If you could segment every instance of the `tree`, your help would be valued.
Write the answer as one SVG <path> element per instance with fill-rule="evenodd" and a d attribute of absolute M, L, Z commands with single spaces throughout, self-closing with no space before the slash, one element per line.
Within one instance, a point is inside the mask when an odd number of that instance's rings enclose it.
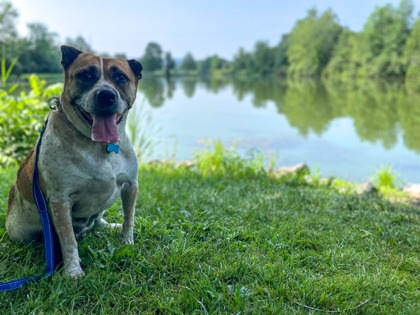
<path fill-rule="evenodd" d="M 57 39 L 57 34 L 48 30 L 47 26 L 41 23 L 28 23 L 29 35 L 22 44 L 25 49 L 20 56 L 19 60 L 24 66 L 25 73 L 35 72 L 33 73 L 44 73 L 59 72 L 63 70 L 60 64 L 61 56 Z"/>
<path fill-rule="evenodd" d="M 141 57 L 141 62 L 143 66 L 145 71 L 153 71 L 160 70 L 162 67 L 163 62 L 162 55 L 162 50 L 159 44 L 154 42 L 150 42 L 146 47 L 145 52 L 142 58 Z"/>
<path fill-rule="evenodd" d="M 198 73 L 201 78 L 205 78 L 210 76 L 211 74 L 211 63 L 212 57 L 207 57 L 207 58 L 199 62 L 199 69 Z"/>
<path fill-rule="evenodd" d="M 128 60 L 126 59 L 128 59 L 126 53 L 115 53 L 114 56 L 114 58 L 120 58 Z"/>
<path fill-rule="evenodd" d="M 411 31 L 410 35 L 407 40 L 404 49 L 404 61 L 407 68 L 407 74 L 406 72 L 407 77 L 420 76 L 420 53 L 419 55 L 420 49 L 420 17 L 418 17 Z"/>
<path fill-rule="evenodd" d="M 196 62 L 191 53 L 187 53 L 183 59 L 182 63 L 181 64 L 181 69 L 188 71 L 196 70 L 197 69 L 197 65 Z"/>
<path fill-rule="evenodd" d="M 390 4 L 380 7 L 376 7 L 374 11 L 369 17 L 359 37 L 361 49 L 360 59 L 362 60 L 363 74 L 369 76 L 400 76 L 405 74 L 405 66 L 402 61 L 402 57 L 405 43 L 410 34 L 410 30 L 412 22 L 412 17 L 413 5 L 411 0 L 402 0 L 399 6 L 395 8 Z"/>
<path fill-rule="evenodd" d="M 173 60 L 170 52 L 166 52 L 165 57 L 165 74 L 167 78 L 169 78 L 171 74 L 171 71 L 175 68 L 175 64 L 174 60 Z"/>
<path fill-rule="evenodd" d="M 238 51 L 235 55 L 232 62 L 232 66 L 234 73 L 236 73 L 242 71 L 246 71 L 247 69 L 248 61 L 250 58 L 250 54 L 245 51 L 244 48 L 240 47 Z"/>
<path fill-rule="evenodd" d="M 16 9 L 12 5 L 9 1 L 5 1 L 0 3 L 0 43 L 3 43 L 8 40 L 15 39 L 17 35 L 17 31 L 15 26 L 17 17 L 18 17 L 18 13 Z"/>
<path fill-rule="evenodd" d="M 327 64 L 332 55 L 332 52 L 342 30 L 342 28 L 339 24 L 337 16 L 333 13 L 331 9 L 327 10 L 320 16 L 315 8 L 308 11 L 307 17 L 298 21 L 292 30 L 289 36 L 290 41 L 287 51 L 287 57 L 290 64 L 288 71 L 288 76 L 312 76 L 320 74 L 322 70 Z"/>
<path fill-rule="evenodd" d="M 280 42 L 274 49 L 274 65 L 275 73 L 282 76 L 286 75 L 289 64 L 287 53 L 290 41 L 289 34 L 283 34 Z"/>
<path fill-rule="evenodd" d="M 355 77 L 357 69 L 360 65 L 358 62 L 357 58 L 353 58 L 358 55 L 356 44 L 357 38 L 357 34 L 347 29 L 344 29 L 339 38 L 335 47 L 331 58 L 329 62 L 323 71 L 323 75 L 330 77 L 340 77 L 344 78 L 349 77 Z"/>
<path fill-rule="evenodd" d="M 85 39 L 83 36 L 80 35 L 75 38 L 67 37 L 65 41 L 65 44 L 69 46 L 71 46 L 82 51 L 86 52 L 95 53 L 91 46 Z"/>
<path fill-rule="evenodd" d="M 18 14 L 17 10 L 15 9 L 9 1 L 0 2 L 0 58 L 5 58 L 6 66 L 9 67 L 13 59 L 17 56 L 16 51 L 16 47 L 15 42 L 17 38 L 16 21 Z M 16 70 L 19 70 L 19 65 L 16 65 L 14 72 L 16 75 Z"/>
<path fill-rule="evenodd" d="M 252 56 L 253 64 L 252 62 L 253 67 L 252 71 L 254 75 L 261 76 L 266 76 L 273 73 L 274 65 L 274 56 L 273 49 L 269 47 L 268 42 L 258 41 L 255 45 L 254 50 Z"/>

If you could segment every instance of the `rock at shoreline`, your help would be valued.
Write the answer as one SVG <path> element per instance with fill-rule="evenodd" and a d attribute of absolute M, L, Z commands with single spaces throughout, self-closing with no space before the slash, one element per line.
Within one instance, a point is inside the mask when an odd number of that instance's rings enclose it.
<path fill-rule="evenodd" d="M 418 184 L 410 183 L 406 185 L 402 190 L 406 193 L 415 197 L 419 197 L 420 199 L 420 184 Z"/>
<path fill-rule="evenodd" d="M 373 185 L 371 182 L 363 182 L 365 183 L 361 183 L 356 190 L 357 194 L 361 195 L 362 194 L 368 194 L 376 192 L 377 190 Z"/>
<path fill-rule="evenodd" d="M 306 163 L 302 163 L 292 166 L 286 166 L 278 168 L 274 173 L 275 176 L 278 177 L 284 176 L 290 174 L 298 173 L 303 172 L 309 169 Z"/>
<path fill-rule="evenodd" d="M 182 167 L 191 168 L 195 167 L 195 163 L 191 161 L 184 161 L 180 162 L 177 166 L 178 167 Z"/>

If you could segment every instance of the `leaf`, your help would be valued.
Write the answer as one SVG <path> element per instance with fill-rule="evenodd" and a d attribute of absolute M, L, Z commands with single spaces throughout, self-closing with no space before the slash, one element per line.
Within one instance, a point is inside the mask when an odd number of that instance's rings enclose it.
<path fill-rule="evenodd" d="M 16 84 L 15 84 L 9 88 L 8 93 L 12 93 L 18 86 L 17 82 Z"/>

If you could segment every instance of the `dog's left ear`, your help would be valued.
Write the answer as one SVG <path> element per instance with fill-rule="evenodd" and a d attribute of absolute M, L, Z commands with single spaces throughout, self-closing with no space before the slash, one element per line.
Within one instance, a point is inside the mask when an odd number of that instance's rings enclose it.
<path fill-rule="evenodd" d="M 135 75 L 138 79 L 140 79 L 142 78 L 142 74 L 141 72 L 143 69 L 143 67 L 140 62 L 137 61 L 133 59 L 129 60 L 128 61 L 129 65 Z"/>

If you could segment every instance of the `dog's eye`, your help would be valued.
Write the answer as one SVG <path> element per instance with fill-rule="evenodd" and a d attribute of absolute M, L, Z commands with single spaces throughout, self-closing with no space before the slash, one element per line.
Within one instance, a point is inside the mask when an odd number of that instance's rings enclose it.
<path fill-rule="evenodd" d="M 92 74 L 86 71 L 81 71 L 83 72 L 80 72 L 78 76 L 81 80 L 88 81 L 92 79 Z"/>
<path fill-rule="evenodd" d="M 118 81 L 124 83 L 128 81 L 128 79 L 126 75 L 119 73 L 121 74 L 117 74 L 116 79 Z"/>

